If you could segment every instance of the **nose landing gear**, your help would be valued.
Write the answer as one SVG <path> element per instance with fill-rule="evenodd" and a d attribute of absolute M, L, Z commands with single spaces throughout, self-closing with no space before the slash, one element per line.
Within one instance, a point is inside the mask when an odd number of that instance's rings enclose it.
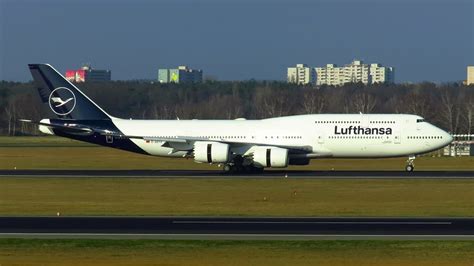
<path fill-rule="evenodd" d="M 414 161 L 416 157 L 417 156 L 411 155 L 413 156 L 409 156 L 409 159 L 408 157 L 406 168 L 405 168 L 407 172 L 411 172 L 414 171 Z"/>

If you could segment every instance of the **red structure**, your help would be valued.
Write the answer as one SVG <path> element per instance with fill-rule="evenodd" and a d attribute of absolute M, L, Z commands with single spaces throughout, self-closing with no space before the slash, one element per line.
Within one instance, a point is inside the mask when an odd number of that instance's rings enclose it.
<path fill-rule="evenodd" d="M 67 70 L 65 74 L 65 78 L 70 81 L 79 83 L 80 82 L 91 82 L 106 81 L 110 81 L 111 79 L 111 71 L 109 70 L 99 70 L 93 69 L 89 66 L 85 66 L 80 69 L 76 70 Z"/>
<path fill-rule="evenodd" d="M 66 79 L 72 82 L 85 82 L 86 80 L 86 71 L 82 69 L 78 70 L 67 70 L 66 73 Z"/>

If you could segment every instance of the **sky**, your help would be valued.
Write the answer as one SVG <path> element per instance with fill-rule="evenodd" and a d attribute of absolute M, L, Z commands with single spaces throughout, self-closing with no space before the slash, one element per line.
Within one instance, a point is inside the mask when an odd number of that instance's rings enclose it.
<path fill-rule="evenodd" d="M 286 80 L 286 68 L 301 62 L 314 67 L 334 63 L 342 66 L 357 58 L 367 63 L 378 63 L 395 68 L 395 82 L 448 82 L 466 79 L 466 65 L 474 65 L 474 0 L 259 0 L 147 0 L 0 0 L 0 80 L 19 81 L 32 80 L 26 64 L 31 63 L 50 63 L 63 74 L 66 69 L 75 69 L 88 62 L 98 69 L 111 69 L 113 80 L 144 79 L 157 79 L 157 68 L 169 68 L 184 65 L 204 70 L 204 75 L 223 80 Z"/>

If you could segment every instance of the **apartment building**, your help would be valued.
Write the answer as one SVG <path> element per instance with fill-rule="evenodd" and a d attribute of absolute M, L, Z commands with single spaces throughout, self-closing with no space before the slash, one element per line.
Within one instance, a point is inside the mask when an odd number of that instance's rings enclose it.
<path fill-rule="evenodd" d="M 351 63 L 340 67 L 334 64 L 328 64 L 324 67 L 315 67 L 316 77 L 316 85 L 328 85 L 339 86 L 348 83 L 356 83 L 360 82 L 364 84 L 385 83 L 394 83 L 394 71 L 393 67 L 385 67 L 377 63 L 371 64 L 365 64 L 360 60 L 355 60 Z"/>
<path fill-rule="evenodd" d="M 467 76 L 466 85 L 474 85 L 474 66 L 468 66 L 467 69 Z"/>
<path fill-rule="evenodd" d="M 287 81 L 290 83 L 302 84 L 303 85 L 307 84 L 311 84 L 315 82 L 316 74 L 315 70 L 311 67 L 310 67 L 305 64 L 298 64 L 294 67 L 289 67 L 287 70 Z"/>

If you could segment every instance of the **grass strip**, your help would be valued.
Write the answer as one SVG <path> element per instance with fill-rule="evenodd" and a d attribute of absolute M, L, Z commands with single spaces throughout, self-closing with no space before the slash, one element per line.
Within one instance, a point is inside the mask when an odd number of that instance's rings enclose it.
<path fill-rule="evenodd" d="M 0 239 L 0 263 L 7 265 L 75 265 L 79 262 L 83 265 L 337 265 L 471 265 L 474 261 L 474 241 L 387 241 L 381 240 L 359 241 L 333 241 L 329 240 L 319 241 L 230 241 L 162 240 L 39 240 L 17 239 Z"/>
<path fill-rule="evenodd" d="M 443 216 L 474 216 L 474 180 L 466 179 L 449 180 L 435 179 L 385 179 L 381 180 L 365 179 L 276 179 L 235 179 L 229 178 L 213 179 L 164 178 L 13 178 L 4 177 L 0 179 L 0 215 L 55 215 L 58 211 L 64 215 L 204 215 L 231 216 L 412 216 L 432 217 Z"/>
<path fill-rule="evenodd" d="M 131 153 L 110 148 L 93 146 L 87 147 L 76 146 L 72 147 L 47 147 L 38 146 L 34 147 L 0 147 L 0 169 L 120 169 L 124 170 L 131 169 L 168 170 L 176 169 L 199 170 L 222 170 L 216 165 L 210 165 L 206 163 L 196 163 L 193 159 L 173 158 L 164 158 Z M 316 159 L 311 161 L 310 165 L 304 166 L 290 166 L 287 170 L 293 170 L 350 171 L 359 170 L 404 171 L 406 158 L 390 158 L 386 159 Z M 474 171 L 474 157 L 432 157 L 426 156 L 415 159 L 416 171 L 438 170 L 448 171 Z"/>

